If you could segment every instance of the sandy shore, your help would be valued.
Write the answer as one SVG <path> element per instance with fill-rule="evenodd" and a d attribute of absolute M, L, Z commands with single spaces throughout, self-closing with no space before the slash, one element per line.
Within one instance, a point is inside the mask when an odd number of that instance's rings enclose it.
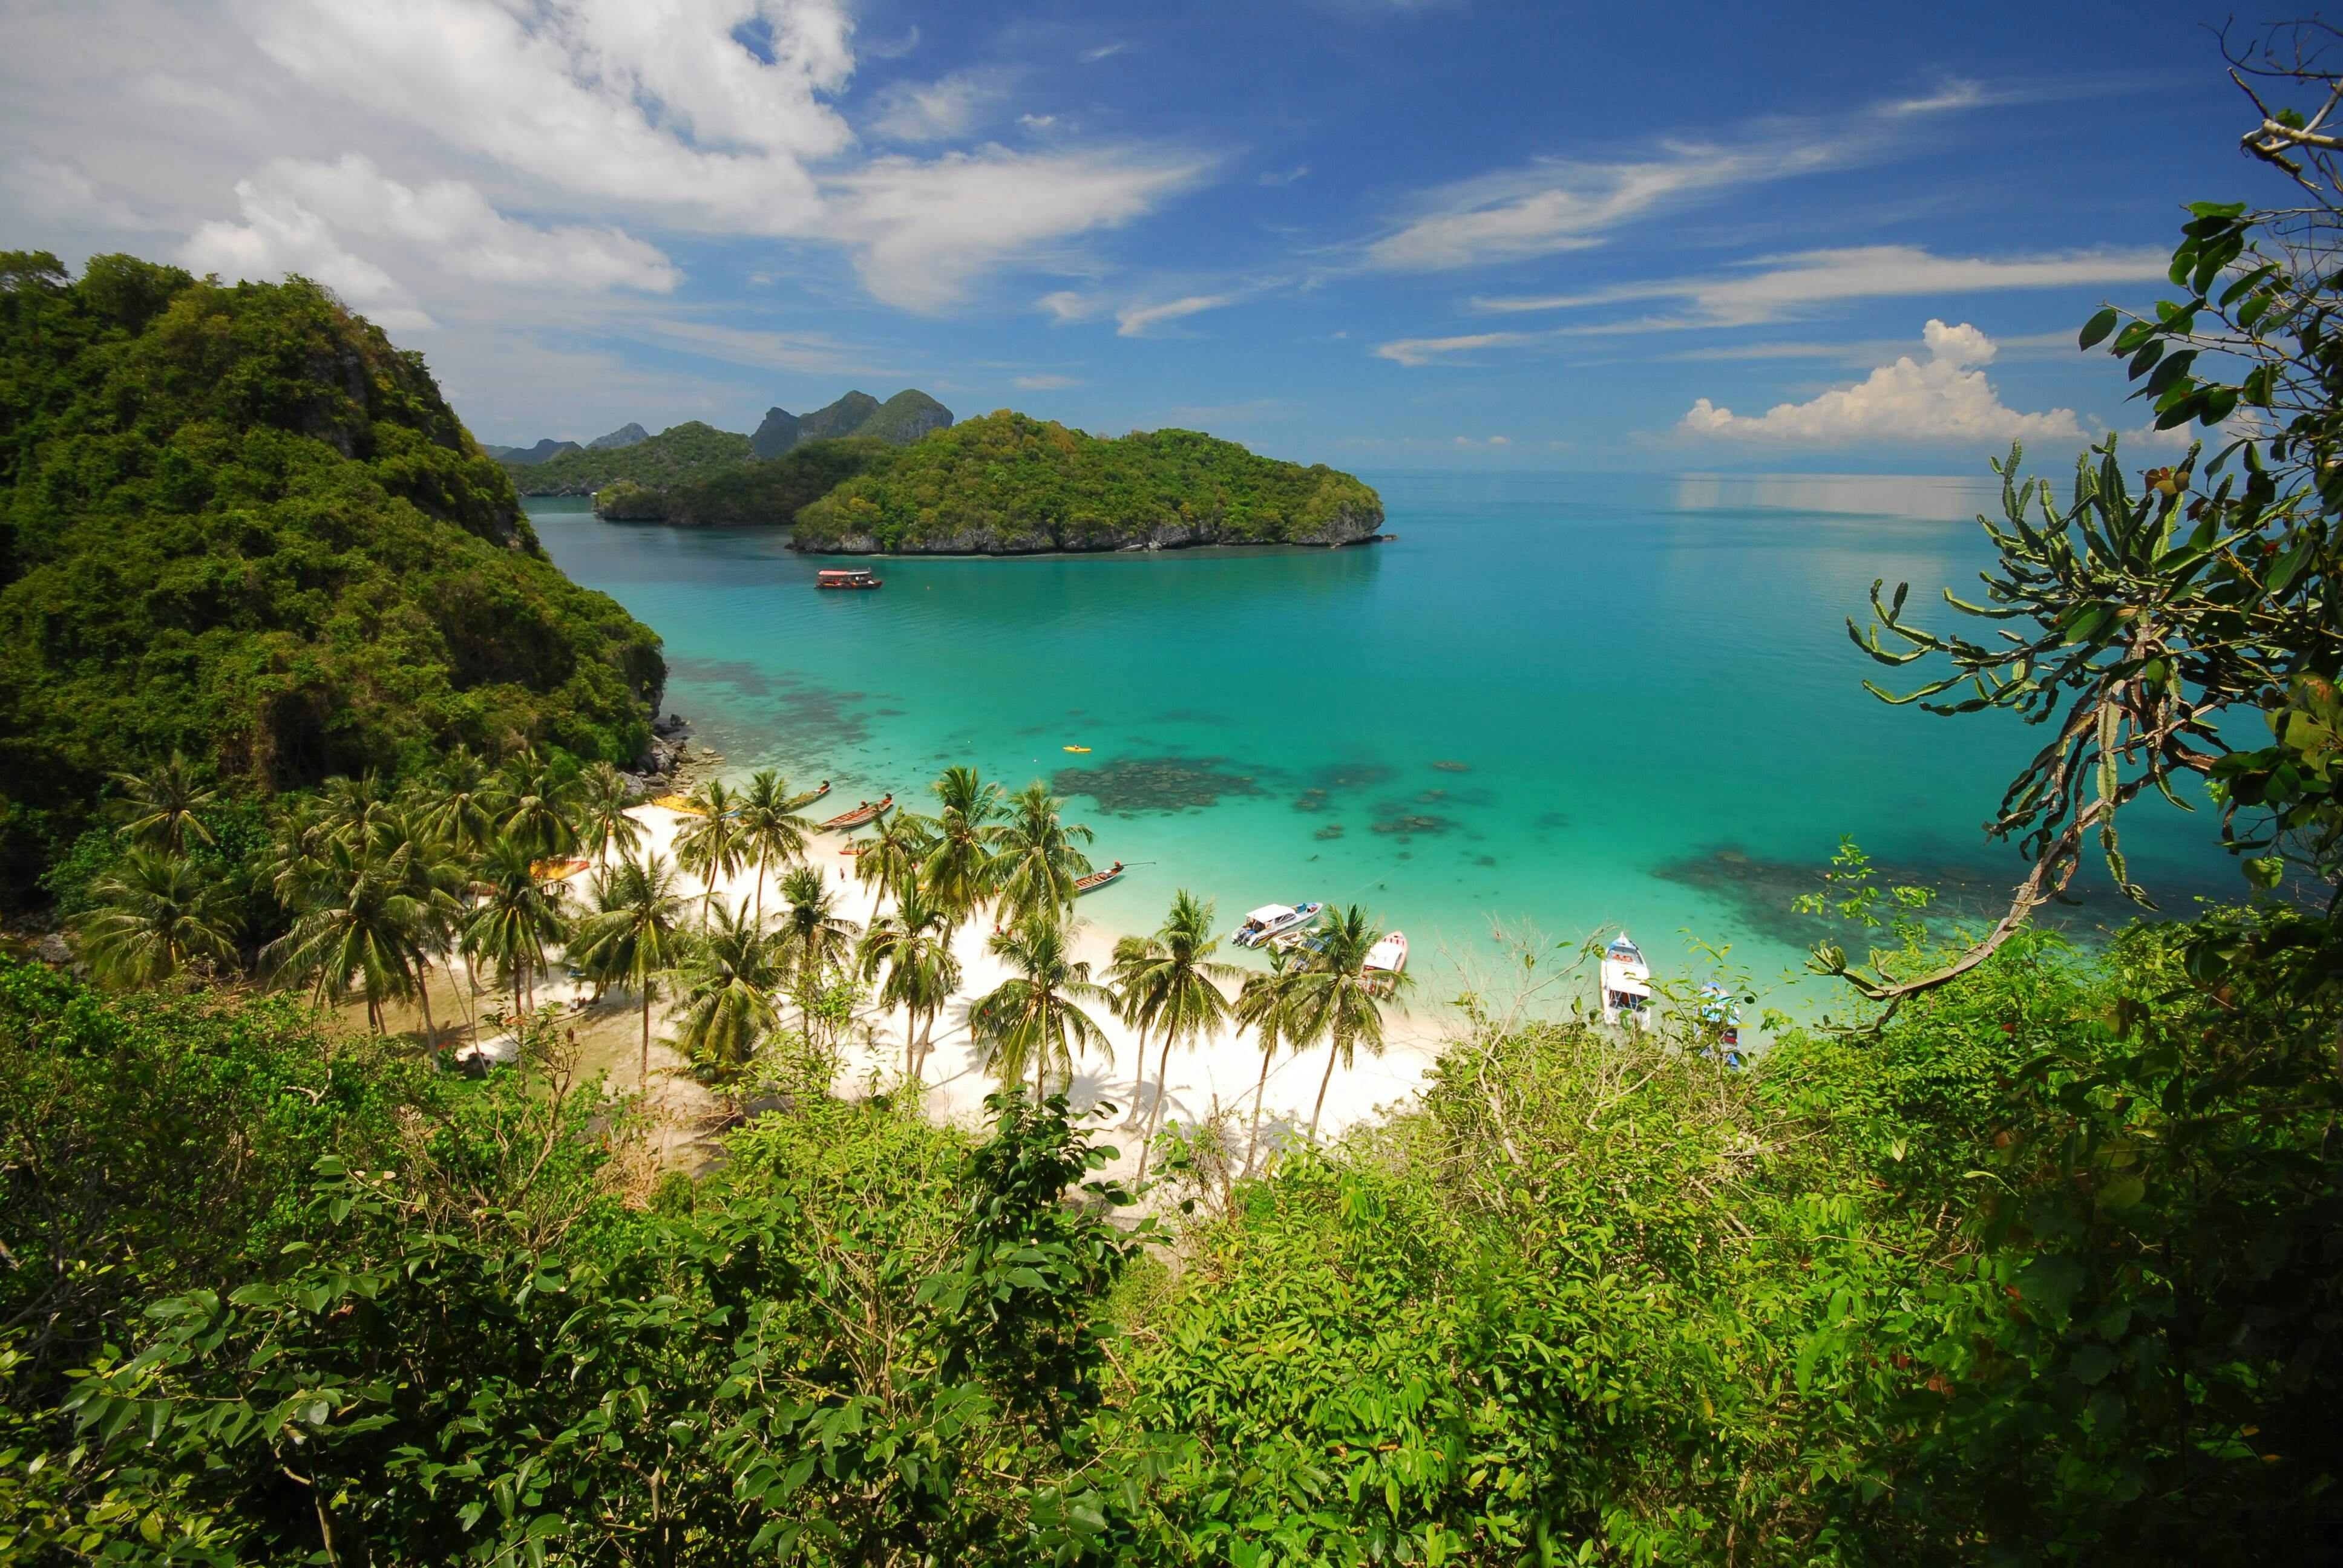
<path fill-rule="evenodd" d="M 970 1006 L 1011 974 L 987 949 L 991 926 L 981 921 L 961 931 L 954 943 L 963 983 L 938 1020 L 921 1076 L 930 1113 L 945 1121 L 977 1126 L 994 1081 L 981 1068 L 966 1023 Z M 1388 1016 L 1386 1049 L 1379 1058 L 1360 1050 L 1351 1070 L 1335 1068 L 1319 1125 L 1322 1141 L 1415 1093 L 1446 1032 L 1421 972 L 1410 1013 Z M 1252 1119 L 1262 1061 L 1250 1032 L 1224 1031 L 1170 1056 L 1161 1121 L 1191 1124 L 1226 1114 L 1241 1146 Z M 1157 1098 L 1161 1042 L 1148 1046 L 1143 1099 L 1135 1093 L 1140 1069 L 1137 1034 L 1102 1009 L 1090 1008 L 1112 1048 L 1078 1060 L 1071 1097 L 1081 1110 L 1108 1102 L 1117 1108 L 1102 1138 L 1121 1151 L 1108 1171 L 1127 1177 L 1136 1169 L 1140 1145 L 1133 1126 L 1145 1121 Z M 566 980 L 558 967 L 537 986 L 537 1001 L 561 1006 L 584 1072 L 607 1071 L 617 1085 L 631 1091 L 638 1079 L 641 1021 L 630 999 L 619 995 L 592 1005 L 589 989 Z M 695 1164 L 719 1107 L 661 1038 L 669 1021 L 664 1007 L 654 1009 L 649 1094 L 669 1129 L 664 1138 L 671 1162 Z M 871 1003 L 860 1010 L 842 1050 L 836 1091 L 857 1096 L 871 1083 L 898 1081 L 904 1070 L 908 1018 Z M 1331 1048 L 1280 1056 L 1270 1067 L 1261 1105 L 1262 1152 L 1303 1137 Z M 874 913 L 871 890 L 854 879 L 844 834 L 820 834 L 809 840 L 806 859 L 833 882 L 843 914 L 863 927 Z M 488 1008 L 510 1005 L 491 989 L 467 1002 L 467 979 L 459 960 L 453 972 L 434 976 L 433 1008 L 445 1040 Z M 642 849 L 674 860 L 673 841 L 688 817 L 648 804 L 631 813 L 645 829 Z M 1076 929 L 1077 955 L 1102 980 L 1121 931 L 1081 921 Z M 736 909 L 755 900 L 755 874 L 746 872 L 716 883 L 717 895 Z M 1262 961 L 1224 944 L 1217 957 L 1251 968 Z M 705 884 L 685 873 L 693 920 Z M 779 912 L 776 872 L 764 889 L 768 918 Z M 420 1030 L 420 1014 L 403 1009 L 394 1022 Z M 1220 925 L 1232 930 L 1236 918 L 1220 910 Z"/>

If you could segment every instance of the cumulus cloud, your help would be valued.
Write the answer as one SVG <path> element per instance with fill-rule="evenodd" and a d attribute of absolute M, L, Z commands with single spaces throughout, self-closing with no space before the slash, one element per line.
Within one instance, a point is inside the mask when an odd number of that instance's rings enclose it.
<path fill-rule="evenodd" d="M 1636 320 L 1637 327 L 1744 326 L 1784 320 L 1831 303 L 1856 297 L 1883 297 L 2147 281 L 2165 277 L 2169 257 L 2147 247 L 2001 258 L 1943 256 L 1916 246 L 1881 246 L 1829 249 L 1758 258 L 1741 270 L 1718 276 L 1646 281 L 1572 295 L 1475 297 L 1473 307 L 1495 315 L 1570 310 L 1629 302 L 1674 300 L 1691 307 L 1677 317 Z"/>
<path fill-rule="evenodd" d="M 1534 335 L 1511 332 L 1495 332 L 1444 337 L 1403 339 L 1379 346 L 1375 355 L 1412 367 L 1436 363 L 1479 349 L 1509 346 L 1529 341 Z"/>
<path fill-rule="evenodd" d="M 830 231 L 850 246 L 866 288 L 881 300 L 912 310 L 938 310 L 960 299 L 975 275 L 1011 260 L 1041 260 L 1052 246 L 1077 235 L 1119 226 L 1143 214 L 1202 174 L 1202 160 L 1138 152 L 1105 151 L 1028 155 L 991 146 L 933 160 L 884 157 L 837 180 Z"/>
<path fill-rule="evenodd" d="M 19 151 L 0 163 L 0 184 L 29 216 L 53 222 L 82 220 L 111 228 L 140 227 L 139 216 L 123 200 L 103 192 L 79 167 L 67 161 Z"/>
<path fill-rule="evenodd" d="M 242 181 L 235 188 L 244 221 L 216 220 L 200 225 L 178 255 L 194 270 L 239 278 L 271 279 L 291 271 L 324 283 L 387 329 L 429 329 L 437 324 L 417 302 L 413 295 L 380 266 L 354 254 L 342 244 L 327 223 L 287 192 L 266 189 L 251 181 Z"/>
<path fill-rule="evenodd" d="M 1148 306 L 1130 306 L 1117 312 L 1118 336 L 1130 337 L 1147 337 L 1151 329 L 1158 326 L 1234 303 L 1235 296 L 1192 296 Z"/>
<path fill-rule="evenodd" d="M 1906 356 L 1877 368 L 1858 385 L 1832 390 L 1806 403 L 1775 405 L 1763 415 L 1745 417 L 1702 397 L 1676 427 L 1684 437 L 1833 447 L 1869 441 L 1998 443 L 2016 439 L 2077 442 L 2084 435 L 2072 409 L 2025 413 L 2006 407 L 1981 368 L 1995 358 L 1995 345 L 1986 335 L 1968 324 L 1949 327 L 1932 318 L 1925 327 L 1926 361 Z"/>

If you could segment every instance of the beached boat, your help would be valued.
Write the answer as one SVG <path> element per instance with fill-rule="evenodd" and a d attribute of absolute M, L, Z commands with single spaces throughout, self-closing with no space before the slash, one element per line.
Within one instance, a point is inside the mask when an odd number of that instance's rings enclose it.
<path fill-rule="evenodd" d="M 1118 879 L 1124 874 L 1125 869 L 1122 863 L 1117 859 L 1109 869 L 1091 873 L 1079 879 L 1074 885 L 1074 893 L 1079 896 L 1103 887 Z"/>
<path fill-rule="evenodd" d="M 891 808 L 893 799 L 890 791 L 878 803 L 864 801 L 854 809 L 818 825 L 820 831 L 851 830 L 870 823 L 884 811 Z"/>
<path fill-rule="evenodd" d="M 1303 929 L 1313 923 L 1323 908 L 1322 902 L 1312 901 L 1296 907 L 1276 904 L 1265 906 L 1250 912 L 1233 935 L 1235 944 L 1242 947 L 1258 947 L 1276 936 Z"/>
<path fill-rule="evenodd" d="M 1296 929 L 1263 939 L 1259 944 L 1264 950 L 1283 954 L 1318 951 L 1326 944 L 1327 933 L 1322 930 Z"/>
<path fill-rule="evenodd" d="M 790 798 L 788 803 L 788 809 L 795 811 L 826 796 L 832 789 L 829 780 L 823 780 L 816 789 Z"/>
<path fill-rule="evenodd" d="M 556 858 L 535 861 L 531 868 L 532 875 L 540 881 L 560 881 L 575 877 L 589 869 L 592 861 L 580 858 Z"/>
<path fill-rule="evenodd" d="M 1403 932 L 1394 930 L 1384 935 L 1371 948 L 1363 966 L 1363 971 L 1383 971 L 1395 974 L 1404 970 L 1408 954 L 1408 941 Z"/>
<path fill-rule="evenodd" d="M 1600 1010 L 1605 1024 L 1628 1024 L 1640 1029 L 1650 1028 L 1653 993 L 1649 969 L 1639 949 L 1623 930 L 1605 950 L 1600 970 Z"/>
<path fill-rule="evenodd" d="M 878 578 L 868 568 L 818 569 L 816 587 L 825 589 L 874 589 L 883 586 L 883 579 Z"/>

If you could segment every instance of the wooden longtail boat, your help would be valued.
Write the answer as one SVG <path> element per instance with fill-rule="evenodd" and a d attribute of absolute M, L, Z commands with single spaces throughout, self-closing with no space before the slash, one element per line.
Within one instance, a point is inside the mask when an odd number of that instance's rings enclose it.
<path fill-rule="evenodd" d="M 706 815 L 688 797 L 676 794 L 669 794 L 656 798 L 651 803 L 656 806 L 679 814 L 698 817 Z"/>
<path fill-rule="evenodd" d="M 1093 872 L 1078 879 L 1074 885 L 1075 896 L 1080 896 L 1105 886 L 1120 879 L 1125 872 L 1124 865 L 1118 860 L 1106 869 Z"/>
<path fill-rule="evenodd" d="M 816 789 L 790 798 L 788 803 L 788 809 L 795 811 L 824 797 L 831 790 L 830 781 L 823 780 Z"/>
<path fill-rule="evenodd" d="M 822 831 L 850 830 L 868 824 L 884 811 L 891 808 L 893 798 L 890 791 L 878 803 L 864 802 L 852 810 L 818 825 Z"/>
<path fill-rule="evenodd" d="M 578 875 L 590 868 L 591 860 L 578 858 L 556 858 L 532 862 L 531 875 L 540 881 L 554 881 L 564 880 Z"/>
<path fill-rule="evenodd" d="M 883 579 L 878 578 L 868 568 L 834 568 L 818 570 L 817 575 L 817 588 L 824 589 L 874 589 L 883 586 Z"/>

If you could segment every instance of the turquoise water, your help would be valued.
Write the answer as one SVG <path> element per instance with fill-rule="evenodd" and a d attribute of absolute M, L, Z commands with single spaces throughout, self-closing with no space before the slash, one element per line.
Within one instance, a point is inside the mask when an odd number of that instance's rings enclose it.
<path fill-rule="evenodd" d="M 1410 934 L 1418 968 L 1436 990 L 1438 948 L 1485 944 L 1491 917 L 1531 920 L 1555 940 L 1624 923 L 1659 961 L 1693 940 L 1721 946 L 1762 985 L 1795 969 L 1819 930 L 1787 910 L 1846 833 L 1894 869 L 1947 888 L 1956 906 L 1981 908 L 2023 869 L 1978 829 L 2036 732 L 1993 716 L 1950 720 L 1879 704 L 1859 684 L 1870 667 L 1843 630 L 1875 577 L 1913 581 L 1917 603 L 1987 562 L 1972 515 L 1990 499 L 1985 485 L 1954 480 L 1416 476 L 1376 476 L 1397 542 L 1342 551 L 1204 551 L 1132 556 L 884 561 L 882 591 L 820 594 L 781 534 L 601 524 L 571 502 L 530 505 L 553 558 L 577 579 L 611 593 L 666 638 L 669 704 L 737 770 L 772 765 L 804 785 L 829 777 L 846 803 L 890 790 L 914 801 L 943 764 L 963 761 L 1011 786 L 1050 778 L 1097 834 L 1092 858 L 1134 863 L 1123 882 L 1085 900 L 1082 913 L 1112 930 L 1153 926 L 1176 886 L 1216 899 L 1224 922 L 1264 901 L 1358 900 Z M 2192 892 L 2238 887 L 2204 822 L 2156 805 L 2133 831 L 2137 864 L 2175 909 Z M 2075 917 L 2084 928 L 2121 912 L 2096 896 Z"/>

